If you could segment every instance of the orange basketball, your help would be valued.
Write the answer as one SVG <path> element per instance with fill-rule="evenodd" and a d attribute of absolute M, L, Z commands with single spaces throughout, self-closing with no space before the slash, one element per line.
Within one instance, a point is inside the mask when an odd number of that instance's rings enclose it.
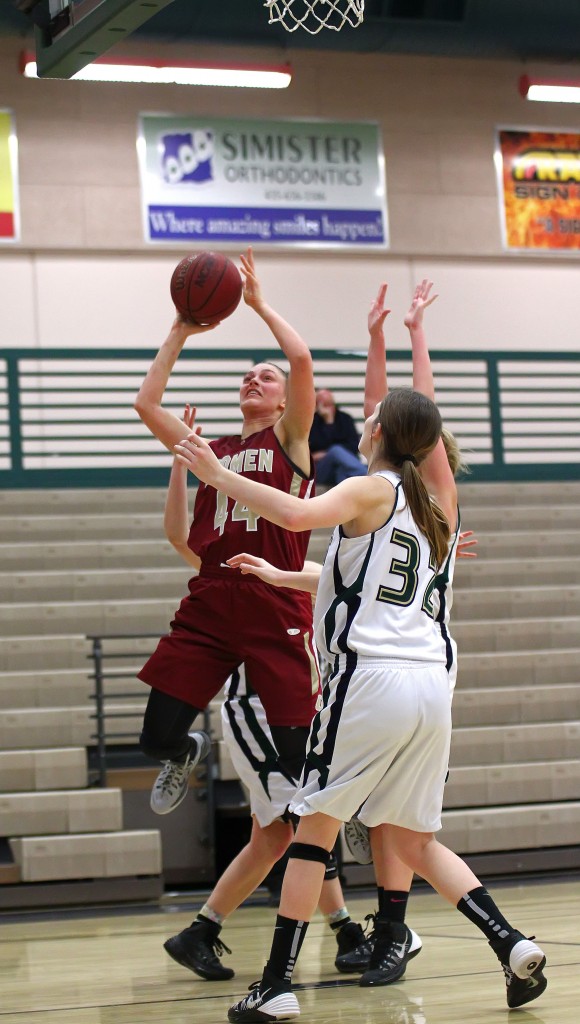
<path fill-rule="evenodd" d="M 240 302 L 243 286 L 241 275 L 234 263 L 223 254 L 209 251 L 203 251 L 186 256 L 176 267 L 171 278 L 170 288 L 172 300 L 180 314 L 186 319 L 202 325 L 216 324 L 233 313 Z"/>

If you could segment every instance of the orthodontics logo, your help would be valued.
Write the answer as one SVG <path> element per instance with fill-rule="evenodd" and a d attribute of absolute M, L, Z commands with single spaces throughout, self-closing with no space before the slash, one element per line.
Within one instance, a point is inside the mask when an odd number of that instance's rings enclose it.
<path fill-rule="evenodd" d="M 161 166 L 162 176 L 167 183 L 173 185 L 188 183 L 199 184 L 213 180 L 214 132 L 208 129 L 200 129 L 189 132 L 170 133 L 160 136 Z"/>

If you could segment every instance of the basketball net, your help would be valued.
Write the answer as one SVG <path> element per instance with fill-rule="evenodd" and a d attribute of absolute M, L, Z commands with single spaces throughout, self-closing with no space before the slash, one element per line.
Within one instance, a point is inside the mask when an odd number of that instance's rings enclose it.
<path fill-rule="evenodd" d="M 264 4 L 269 10 L 269 24 L 280 22 L 289 33 L 301 28 L 313 35 L 326 28 L 339 32 L 347 21 L 353 27 L 358 27 L 363 21 L 365 0 L 265 0 Z"/>

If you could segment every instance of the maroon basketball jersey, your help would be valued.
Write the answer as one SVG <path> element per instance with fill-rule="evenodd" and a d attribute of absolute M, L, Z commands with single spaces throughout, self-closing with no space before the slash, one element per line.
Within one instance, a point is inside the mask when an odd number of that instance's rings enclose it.
<path fill-rule="evenodd" d="M 190 549 L 199 556 L 204 564 L 218 566 L 235 554 L 246 552 L 262 557 L 281 569 L 295 571 L 302 569 L 311 532 L 290 532 L 255 514 L 233 499 L 200 482 L 198 488 L 188 542 Z M 243 439 L 238 435 L 223 437 L 211 442 L 211 447 L 222 464 L 233 471 L 256 481 L 302 498 L 309 498 L 313 492 L 314 474 L 312 462 L 309 477 L 305 476 L 288 458 L 276 436 L 273 427 L 268 427 Z"/>

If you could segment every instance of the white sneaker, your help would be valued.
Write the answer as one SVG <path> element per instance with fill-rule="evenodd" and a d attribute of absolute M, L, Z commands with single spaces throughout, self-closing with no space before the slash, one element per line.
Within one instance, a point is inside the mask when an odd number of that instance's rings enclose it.
<path fill-rule="evenodd" d="M 296 997 L 292 991 L 286 991 L 275 985 L 269 987 L 265 982 L 252 984 L 250 993 L 240 1001 L 232 1006 L 228 1012 L 228 1020 L 234 1024 L 254 1024 L 265 1021 L 283 1021 L 295 1018 L 300 1015 L 300 1008 Z"/>
<path fill-rule="evenodd" d="M 368 828 L 356 817 L 354 817 L 344 824 L 344 833 L 346 844 L 351 854 L 359 864 L 366 865 L 371 864 L 373 859 Z"/>
<path fill-rule="evenodd" d="M 187 794 L 189 778 L 196 765 L 208 755 L 211 748 L 211 742 L 208 735 L 202 731 L 189 734 L 196 744 L 195 750 L 190 751 L 185 762 L 167 761 L 163 762 L 164 766 L 157 778 L 151 791 L 150 806 L 154 812 L 161 815 L 169 813 L 177 807 L 185 798 Z"/>

